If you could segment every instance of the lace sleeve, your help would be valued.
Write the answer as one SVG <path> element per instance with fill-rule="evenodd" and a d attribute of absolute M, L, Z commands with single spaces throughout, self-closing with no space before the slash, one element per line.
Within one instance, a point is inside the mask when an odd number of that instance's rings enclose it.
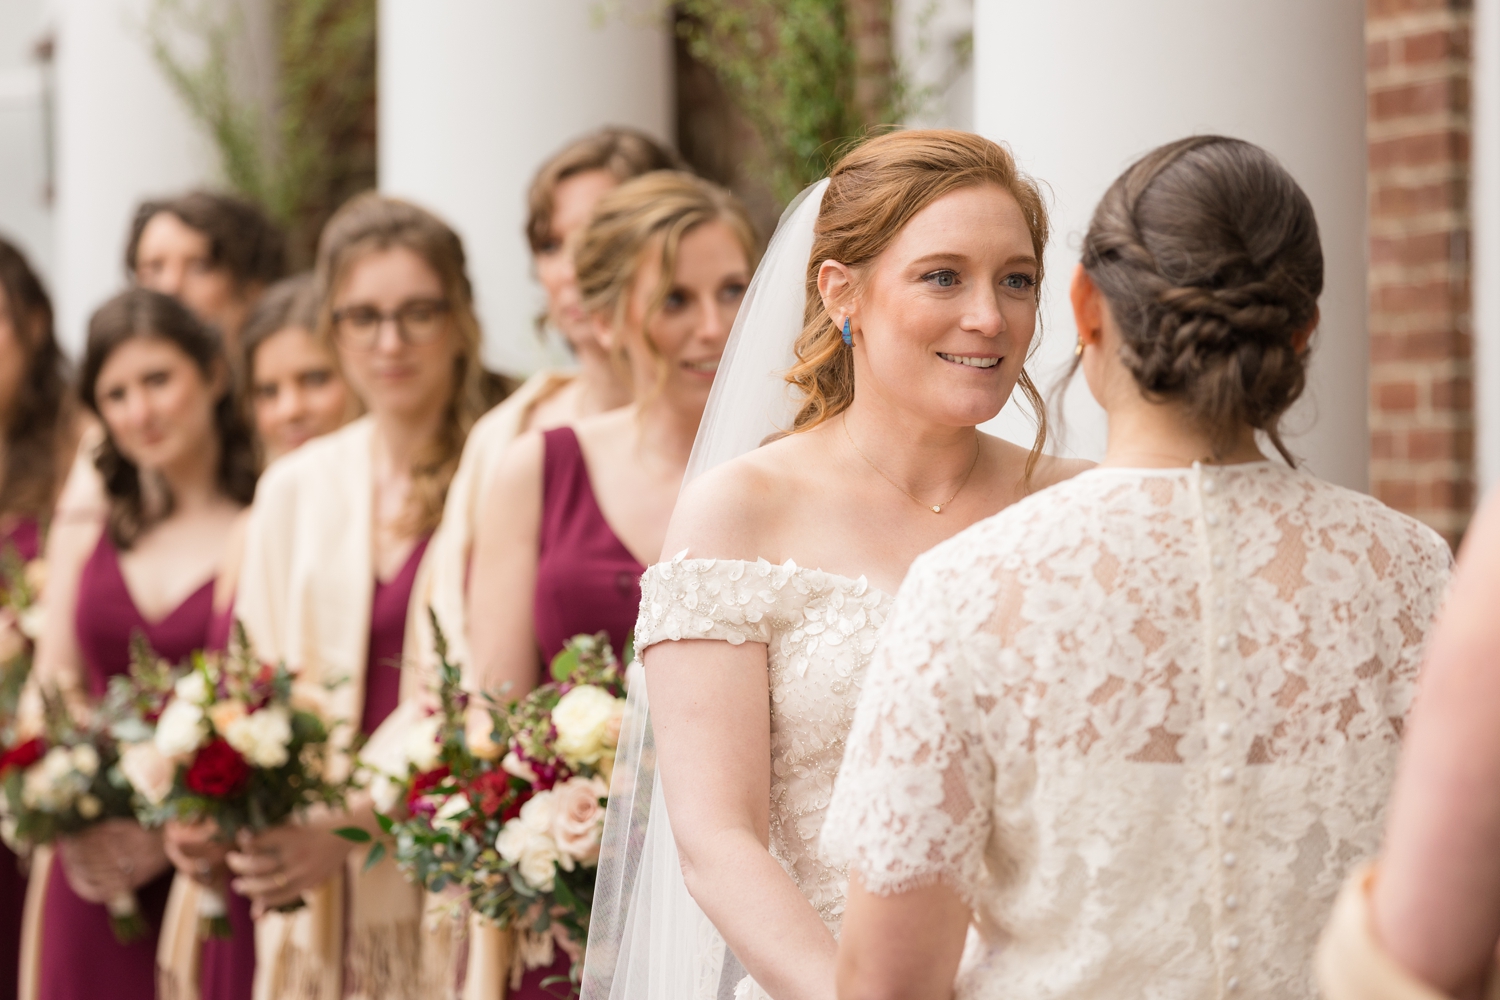
<path fill-rule="evenodd" d="M 953 637 L 967 632 L 954 626 L 952 597 L 919 559 L 907 577 L 877 646 L 855 717 L 822 838 L 822 852 L 831 862 L 850 865 L 868 890 L 885 896 L 941 880 L 956 890 L 972 906 L 976 906 L 994 793 L 994 769 L 984 741 L 980 705 L 964 644 Z"/>

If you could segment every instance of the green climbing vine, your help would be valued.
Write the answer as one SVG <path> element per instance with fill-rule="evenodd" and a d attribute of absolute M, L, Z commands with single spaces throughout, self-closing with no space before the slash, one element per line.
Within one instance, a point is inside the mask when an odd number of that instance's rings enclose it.
<path fill-rule="evenodd" d="M 274 98 L 268 107 L 245 96 L 231 74 L 245 28 L 235 15 L 193 0 L 155 0 L 147 22 L 147 37 L 153 58 L 214 142 L 228 186 L 260 204 L 288 230 L 293 264 L 309 266 L 315 253 L 317 237 L 329 215 L 352 194 L 374 186 L 376 178 L 375 111 L 376 89 L 375 56 L 376 0 L 272 0 L 275 64 Z"/>

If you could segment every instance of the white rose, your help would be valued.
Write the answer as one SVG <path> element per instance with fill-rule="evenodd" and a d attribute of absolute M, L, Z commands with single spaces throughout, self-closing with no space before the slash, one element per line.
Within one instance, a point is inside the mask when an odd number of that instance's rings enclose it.
<path fill-rule="evenodd" d="M 17 621 L 20 631 L 29 639 L 35 643 L 40 637 L 45 619 L 45 610 L 42 602 L 35 602 L 20 612 Z"/>
<path fill-rule="evenodd" d="M 122 750 L 119 765 L 121 772 L 135 789 L 153 805 L 160 805 L 172 788 L 173 784 L 174 770 L 172 763 L 163 756 L 153 742 L 142 742 L 127 746 Z"/>
<path fill-rule="evenodd" d="M 102 802 L 95 796 L 91 794 L 84 794 L 78 798 L 76 805 L 79 815 L 86 820 L 92 820 L 98 817 L 102 811 Z"/>
<path fill-rule="evenodd" d="M 523 805 L 517 819 L 532 832 L 549 835 L 557 810 L 557 801 L 553 792 L 549 790 L 537 793 Z"/>
<path fill-rule="evenodd" d="M 369 784 L 370 795 L 377 811 L 383 814 L 388 814 L 392 812 L 400 799 L 402 788 L 401 783 L 381 772 L 375 772 Z"/>
<path fill-rule="evenodd" d="M 207 735 L 207 728 L 201 708 L 190 701 L 177 697 L 170 702 L 158 720 L 155 741 L 158 751 L 165 757 L 179 759 L 187 757 L 201 746 Z"/>
<path fill-rule="evenodd" d="M 527 884 L 540 891 L 549 892 L 554 888 L 556 867 L 563 859 L 555 843 L 547 834 L 536 830 L 521 817 L 505 823 L 497 839 L 496 848 L 502 858 L 515 866 Z"/>
<path fill-rule="evenodd" d="M 435 769 L 439 765 L 442 746 L 438 740 L 442 719 L 439 715 L 431 715 L 424 718 L 412 725 L 403 742 L 404 755 L 407 762 L 419 772 L 426 772 Z"/>
<path fill-rule="evenodd" d="M 289 759 L 289 745 L 292 735 L 289 712 L 282 706 L 270 706 L 233 721 L 224 732 L 225 740 L 252 765 L 264 768 L 273 768 L 283 766 Z"/>
<path fill-rule="evenodd" d="M 179 699 L 201 706 L 210 700 L 206 679 L 200 671 L 194 669 L 178 680 L 174 688 L 175 695 Z"/>
<path fill-rule="evenodd" d="M 622 702 L 601 688 L 590 685 L 581 685 L 564 694 L 552 711 L 552 721 L 558 735 L 557 750 L 572 767 L 596 763 L 609 748 L 611 734 L 618 735 L 618 718 L 623 709 Z"/>
<path fill-rule="evenodd" d="M 432 823 L 434 829 L 456 833 L 462 828 L 457 819 L 458 816 L 469 810 L 470 804 L 466 796 L 460 794 L 451 796 L 443 802 L 434 815 Z"/>
<path fill-rule="evenodd" d="M 80 744 L 73 747 L 71 751 L 71 761 L 73 769 L 86 777 L 91 778 L 97 773 L 100 761 L 96 750 L 91 744 Z"/>

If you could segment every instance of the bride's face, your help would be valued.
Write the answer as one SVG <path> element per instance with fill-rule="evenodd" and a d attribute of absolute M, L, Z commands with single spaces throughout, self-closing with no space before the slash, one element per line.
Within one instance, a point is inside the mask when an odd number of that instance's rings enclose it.
<path fill-rule="evenodd" d="M 1026 220 L 1015 198 L 1001 186 L 985 185 L 951 191 L 916 214 L 884 252 L 850 279 L 840 297 L 837 273 L 821 275 L 831 315 L 852 317 L 857 394 L 873 392 L 899 408 L 919 411 L 925 418 L 947 425 L 976 425 L 994 417 L 1008 399 L 1020 374 L 1036 329 L 1038 266 Z M 844 267 L 830 261 L 823 269 Z"/>
<path fill-rule="evenodd" d="M 689 230 L 680 238 L 672 280 L 659 307 L 642 323 L 661 284 L 662 268 L 659 244 L 648 248 L 632 288 L 626 323 L 620 334 L 639 398 L 656 398 L 689 408 L 705 406 L 718 364 L 751 277 L 746 252 L 732 229 L 722 221 L 708 221 Z"/>

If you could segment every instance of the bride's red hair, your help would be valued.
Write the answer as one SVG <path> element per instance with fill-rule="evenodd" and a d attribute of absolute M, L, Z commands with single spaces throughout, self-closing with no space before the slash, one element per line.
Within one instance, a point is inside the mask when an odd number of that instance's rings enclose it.
<path fill-rule="evenodd" d="M 954 190 L 986 184 L 1002 187 L 1016 199 L 1026 220 L 1038 265 L 1036 292 L 1040 296 L 1044 251 L 1050 229 L 1046 209 L 1036 182 L 1018 170 L 1010 153 L 997 143 L 971 133 L 952 130 L 914 130 L 889 133 L 867 141 L 846 154 L 833 168 L 821 204 L 807 270 L 804 327 L 794 346 L 798 360 L 785 378 L 804 395 L 793 422 L 792 433 L 809 429 L 847 409 L 854 396 L 854 361 L 825 307 L 817 286 L 819 269 L 825 260 L 834 260 L 856 269 L 878 257 L 912 218 L 931 203 Z M 1046 438 L 1046 409 L 1032 378 L 1023 370 L 1017 383 L 1038 417 L 1038 432 L 1027 467 L 1028 476 Z"/>

